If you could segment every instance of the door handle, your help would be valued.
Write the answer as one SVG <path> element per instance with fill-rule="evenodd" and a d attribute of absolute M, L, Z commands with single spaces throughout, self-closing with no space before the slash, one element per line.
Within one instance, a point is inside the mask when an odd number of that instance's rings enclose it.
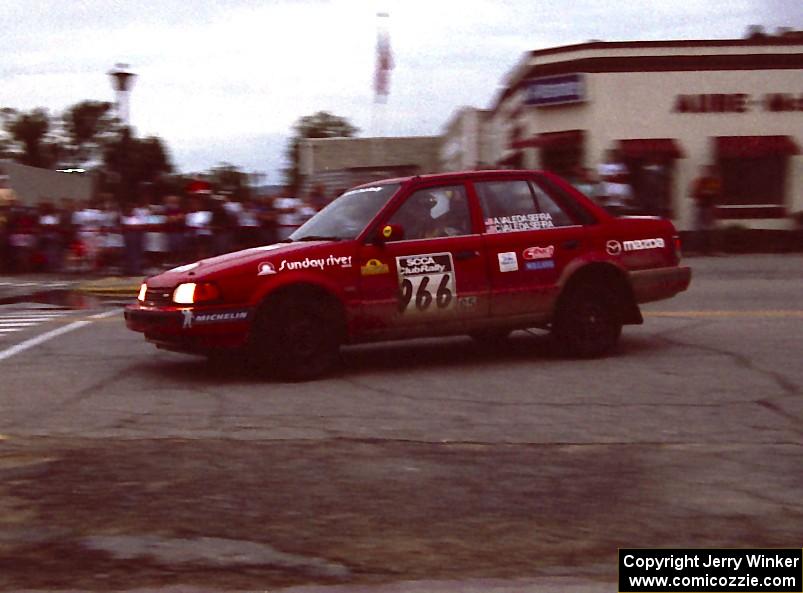
<path fill-rule="evenodd" d="M 467 250 L 465 251 L 461 251 L 454 254 L 456 260 L 461 261 L 471 259 L 480 255 L 478 251 L 474 250 Z"/>
<path fill-rule="evenodd" d="M 579 246 L 580 242 L 580 241 L 576 239 L 571 239 L 573 240 L 568 240 L 563 243 L 562 247 L 565 249 L 575 249 Z"/>

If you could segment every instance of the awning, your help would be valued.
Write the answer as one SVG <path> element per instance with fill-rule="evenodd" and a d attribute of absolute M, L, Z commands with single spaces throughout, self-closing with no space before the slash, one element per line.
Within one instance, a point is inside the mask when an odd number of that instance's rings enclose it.
<path fill-rule="evenodd" d="M 565 131 L 542 133 L 529 138 L 513 142 L 511 146 L 517 149 L 531 147 L 545 148 L 548 147 L 560 147 L 576 145 L 582 143 L 584 138 L 584 130 L 568 130 Z"/>
<path fill-rule="evenodd" d="M 789 155 L 800 154 L 800 149 L 790 136 L 779 135 L 777 136 L 723 136 L 715 137 L 715 145 L 718 156 L 725 159 L 734 158 L 753 158 L 778 155 Z"/>
<path fill-rule="evenodd" d="M 633 139 L 619 140 L 620 150 L 625 158 L 642 158 L 650 156 L 656 156 L 673 159 L 684 158 L 685 155 L 674 139 L 668 138 L 652 138 L 650 139 Z"/>
<path fill-rule="evenodd" d="M 519 150 L 498 161 L 497 162 L 497 166 L 503 167 L 507 167 L 520 168 L 522 164 L 522 154 Z"/>

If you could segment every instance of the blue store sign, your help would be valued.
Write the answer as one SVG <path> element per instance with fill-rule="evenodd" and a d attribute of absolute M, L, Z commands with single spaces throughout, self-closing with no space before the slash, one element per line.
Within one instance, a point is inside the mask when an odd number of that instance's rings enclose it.
<path fill-rule="evenodd" d="M 585 79 L 583 74 L 578 73 L 540 78 L 527 81 L 525 88 L 525 104 L 539 106 L 560 104 L 582 102 L 586 100 L 585 91 Z"/>

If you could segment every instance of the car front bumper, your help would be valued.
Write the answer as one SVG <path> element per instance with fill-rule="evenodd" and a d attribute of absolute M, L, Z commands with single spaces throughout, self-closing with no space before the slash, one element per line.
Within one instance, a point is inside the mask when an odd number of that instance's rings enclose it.
<path fill-rule="evenodd" d="M 244 346 L 247 342 L 254 311 L 250 308 L 214 307 L 203 308 L 155 307 L 133 304 L 125 308 L 124 315 L 127 327 L 134 331 L 144 333 L 146 339 L 161 348 L 182 352 L 203 354 L 219 350 L 234 349 Z"/>

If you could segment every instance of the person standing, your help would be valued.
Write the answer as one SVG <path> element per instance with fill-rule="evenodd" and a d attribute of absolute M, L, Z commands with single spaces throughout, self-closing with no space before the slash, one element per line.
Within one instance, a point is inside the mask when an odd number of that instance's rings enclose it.
<path fill-rule="evenodd" d="M 698 176 L 693 182 L 691 190 L 691 197 L 694 201 L 695 209 L 694 228 L 696 237 L 697 249 L 704 254 L 710 254 L 712 250 L 712 237 L 716 216 L 716 207 L 722 200 L 722 184 L 716 169 L 713 165 L 703 165 Z"/>
<path fill-rule="evenodd" d="M 614 215 L 622 215 L 632 212 L 633 200 L 633 194 L 631 186 L 628 180 L 628 169 L 621 160 L 617 151 L 613 150 L 607 150 L 605 162 L 598 164 L 599 191 L 601 204 Z"/>
<path fill-rule="evenodd" d="M 54 206 L 51 202 L 42 202 L 39 207 L 39 217 L 38 221 L 39 229 L 39 249 L 44 259 L 44 270 L 50 272 L 60 271 L 62 264 L 62 243 L 59 231 L 59 224 L 60 220 L 57 212 Z"/>
<path fill-rule="evenodd" d="M 187 229 L 189 241 L 189 260 L 196 261 L 212 255 L 212 211 L 206 204 L 201 196 L 194 196 L 192 200 L 191 206 L 185 217 L 185 225 Z"/>
<path fill-rule="evenodd" d="M 273 204 L 277 214 L 277 238 L 280 242 L 286 239 L 302 224 L 302 217 L 300 211 L 304 204 L 299 198 L 293 197 L 286 190 L 281 196 L 275 199 Z"/>
<path fill-rule="evenodd" d="M 168 248 L 168 262 L 173 265 L 178 265 L 185 262 L 186 244 L 185 236 L 186 232 L 185 223 L 185 213 L 179 196 L 171 194 L 165 197 L 163 203 L 163 212 L 166 218 L 164 228 L 167 236 Z"/>
<path fill-rule="evenodd" d="M 667 217 L 670 215 L 669 202 L 669 181 L 668 168 L 664 160 L 659 155 L 650 155 L 642 169 L 640 205 L 644 215 Z"/>
<path fill-rule="evenodd" d="M 144 234 L 147 223 L 148 212 L 146 208 L 136 207 L 129 205 L 124 208 L 120 221 L 123 235 L 125 256 L 124 261 L 124 274 L 128 276 L 138 276 L 142 274 L 143 268 L 144 240 Z"/>

